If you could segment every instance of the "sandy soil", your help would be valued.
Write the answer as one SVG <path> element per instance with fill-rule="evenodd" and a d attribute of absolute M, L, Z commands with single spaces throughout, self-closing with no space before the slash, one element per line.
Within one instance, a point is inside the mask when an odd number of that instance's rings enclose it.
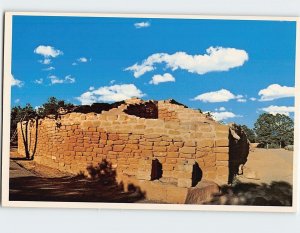
<path fill-rule="evenodd" d="M 255 148 L 254 151 L 250 151 L 247 162 L 244 167 L 255 173 L 255 179 L 248 179 L 244 176 L 239 177 L 239 180 L 243 182 L 264 183 L 270 183 L 273 181 L 283 181 L 287 182 L 291 184 L 293 183 L 293 151 L 289 151 L 282 149 L 269 149 Z"/>
<path fill-rule="evenodd" d="M 92 180 L 77 176 L 73 176 L 52 168 L 37 164 L 33 161 L 25 160 L 21 157 L 13 150 L 11 154 L 10 173 L 10 200 L 21 201 L 41 201 L 94 202 L 134 202 L 155 203 L 145 199 L 145 193 L 141 193 L 138 187 L 132 187 L 127 193 L 123 188 L 114 181 L 108 183 L 104 183 L 99 180 Z M 238 177 L 238 183 L 232 186 L 222 186 L 220 193 L 216 194 L 212 200 L 205 204 L 222 205 L 286 206 L 292 206 L 292 184 L 293 152 L 282 149 L 263 149 L 257 148 L 250 152 L 244 171 L 244 175 Z"/>

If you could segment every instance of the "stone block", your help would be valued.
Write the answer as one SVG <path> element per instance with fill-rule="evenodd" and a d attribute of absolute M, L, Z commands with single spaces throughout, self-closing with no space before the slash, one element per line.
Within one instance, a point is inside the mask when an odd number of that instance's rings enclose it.
<path fill-rule="evenodd" d="M 156 152 L 166 152 L 167 151 L 167 147 L 163 146 L 153 146 L 153 151 Z"/>
<path fill-rule="evenodd" d="M 165 171 L 172 171 L 174 169 L 174 165 L 170 164 L 165 164 L 162 166 L 162 170 Z"/>
<path fill-rule="evenodd" d="M 166 141 L 162 141 L 158 142 L 154 142 L 154 145 L 157 146 L 169 146 L 170 144 L 170 142 Z"/>
<path fill-rule="evenodd" d="M 179 158 L 191 159 L 193 156 L 193 154 L 181 153 L 179 153 Z"/>
<path fill-rule="evenodd" d="M 216 139 L 215 142 L 215 146 L 218 147 L 228 147 L 229 145 L 229 139 L 227 138 L 223 139 Z"/>
<path fill-rule="evenodd" d="M 174 158 L 178 158 L 179 157 L 179 153 L 177 152 L 167 152 L 167 157 Z"/>
<path fill-rule="evenodd" d="M 148 171 L 138 171 L 137 174 L 137 179 L 142 180 L 149 180 L 150 182 L 151 178 L 151 173 Z"/>
<path fill-rule="evenodd" d="M 133 151 L 131 150 L 133 149 L 125 147 L 123 150 L 123 152 L 129 153 Z"/>
<path fill-rule="evenodd" d="M 198 148 L 209 147 L 213 147 L 214 145 L 214 140 L 212 139 L 202 139 L 197 141 L 197 146 Z"/>
<path fill-rule="evenodd" d="M 179 149 L 179 152 L 185 154 L 195 154 L 196 152 L 196 148 L 194 147 L 183 147 Z"/>
<path fill-rule="evenodd" d="M 119 152 L 123 151 L 123 150 L 125 146 L 126 145 L 114 145 L 113 148 L 114 153 L 115 152 Z"/>
<path fill-rule="evenodd" d="M 229 126 L 227 125 L 219 124 L 215 124 L 215 130 L 218 131 L 224 131 L 228 132 L 229 130 Z"/>
<path fill-rule="evenodd" d="M 111 144 L 116 145 L 124 145 L 124 141 L 119 139 L 119 140 L 112 141 L 113 143 Z"/>
<path fill-rule="evenodd" d="M 111 140 L 115 141 L 119 139 L 119 138 L 118 134 L 108 134 L 108 139 Z"/>
<path fill-rule="evenodd" d="M 73 148 L 75 149 L 74 150 L 78 152 L 83 152 L 86 150 L 84 149 L 86 148 L 77 146 Z"/>
<path fill-rule="evenodd" d="M 166 163 L 171 164 L 176 164 L 177 163 L 177 159 L 173 158 L 166 158 Z"/>
<path fill-rule="evenodd" d="M 211 126 L 207 124 L 203 125 L 200 125 L 199 127 L 199 131 L 202 132 L 211 132 L 212 130 Z"/>
<path fill-rule="evenodd" d="M 159 134 L 147 134 L 143 136 L 147 139 L 154 139 L 159 138 L 162 136 Z"/>
<path fill-rule="evenodd" d="M 229 162 L 228 161 L 224 161 L 218 160 L 220 161 L 216 161 L 216 166 L 223 166 L 228 167 L 229 166 Z"/>
<path fill-rule="evenodd" d="M 228 161 L 229 159 L 229 154 L 227 153 L 216 153 L 216 160 L 219 161 Z"/>
<path fill-rule="evenodd" d="M 187 193 L 188 189 L 186 188 L 177 187 L 169 185 L 169 186 L 166 187 L 166 193 L 167 197 L 166 198 L 166 202 L 171 203 L 177 204 L 181 204 L 185 203 L 186 197 L 187 197 Z"/>
<path fill-rule="evenodd" d="M 229 153 L 229 147 L 216 147 L 215 149 L 214 147 L 214 152 L 217 153 Z"/>
<path fill-rule="evenodd" d="M 184 146 L 187 147 L 195 147 L 196 146 L 196 142 L 194 141 L 186 141 L 185 143 L 184 141 Z"/>
<path fill-rule="evenodd" d="M 192 187 L 192 179 L 178 178 L 177 186 L 179 187 L 183 187 L 187 188 Z"/>
<path fill-rule="evenodd" d="M 218 166 L 217 168 L 217 172 L 218 176 L 221 175 L 228 175 L 229 173 L 229 168 L 226 166 Z"/>
<path fill-rule="evenodd" d="M 196 154 L 196 158 L 202 158 L 206 156 L 208 156 L 208 152 L 202 151 L 197 151 Z"/>
<path fill-rule="evenodd" d="M 136 144 L 126 144 L 125 147 L 127 148 L 131 148 L 129 149 L 135 150 L 139 149 L 139 146 Z"/>
<path fill-rule="evenodd" d="M 167 156 L 167 152 L 153 152 L 153 156 L 158 157 L 166 157 Z"/>
<path fill-rule="evenodd" d="M 183 147 L 183 144 L 185 144 L 181 141 L 174 141 L 174 146 L 179 147 Z"/>
<path fill-rule="evenodd" d="M 145 157 L 152 157 L 153 155 L 153 151 L 151 150 L 142 150 L 142 156 Z M 126 147 L 124 150 L 125 152 Z"/>
<path fill-rule="evenodd" d="M 219 187 L 216 183 L 209 181 L 205 181 L 203 180 L 196 185 L 196 187 L 189 188 L 187 194 L 185 202 L 185 204 L 204 204 L 205 202 L 209 202 L 213 197 L 214 195 L 219 193 L 220 191 Z"/>

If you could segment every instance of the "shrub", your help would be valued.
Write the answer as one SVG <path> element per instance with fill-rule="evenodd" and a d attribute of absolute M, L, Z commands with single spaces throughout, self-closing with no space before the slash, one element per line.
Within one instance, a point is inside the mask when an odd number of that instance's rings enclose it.
<path fill-rule="evenodd" d="M 287 146 L 283 149 L 290 151 L 294 151 L 294 146 L 293 145 L 289 145 Z"/>

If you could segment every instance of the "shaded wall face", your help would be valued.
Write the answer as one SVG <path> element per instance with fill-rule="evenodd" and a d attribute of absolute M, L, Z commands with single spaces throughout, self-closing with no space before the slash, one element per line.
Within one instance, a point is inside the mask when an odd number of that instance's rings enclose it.
<path fill-rule="evenodd" d="M 40 120 L 38 124 L 37 137 L 29 136 L 30 149 L 38 138 L 35 157 L 36 162 L 68 172 L 75 174 L 86 171 L 87 166 L 91 165 L 95 166 L 104 159 L 110 161 L 116 169 L 118 177 L 131 176 L 141 180 L 151 180 L 153 160 L 157 160 L 161 165 L 161 173 L 160 181 L 174 183 L 182 187 L 189 187 L 195 184 L 195 177 L 202 179 L 211 180 L 221 184 L 227 183 L 229 172 L 229 149 L 229 127 L 215 123 L 192 123 L 175 121 L 166 121 L 159 119 L 146 119 L 124 114 L 119 115 L 70 113 L 63 116 L 59 120 L 47 119 Z M 192 116 L 196 119 L 198 112 L 186 112 L 186 108 L 181 108 L 175 112 L 178 117 Z M 18 137 L 19 153 L 24 154 L 24 146 L 22 142 L 20 123 L 18 129 Z M 33 135 L 36 130 L 35 125 L 30 125 L 28 131 Z M 200 170 L 194 171 L 196 162 Z"/>
<path fill-rule="evenodd" d="M 157 119 L 158 117 L 158 110 L 157 103 L 153 102 L 146 102 L 148 103 L 141 104 L 129 105 L 125 111 L 124 112 L 130 115 L 133 115 L 141 118 L 152 119 Z"/>
<path fill-rule="evenodd" d="M 239 170 L 241 165 L 244 165 L 247 161 L 250 145 L 246 135 L 239 126 L 233 125 L 230 130 L 231 132 L 229 135 L 229 146 L 230 144 L 229 151 L 229 176 L 228 183 L 232 183 L 234 181 L 234 177 L 239 174 Z"/>

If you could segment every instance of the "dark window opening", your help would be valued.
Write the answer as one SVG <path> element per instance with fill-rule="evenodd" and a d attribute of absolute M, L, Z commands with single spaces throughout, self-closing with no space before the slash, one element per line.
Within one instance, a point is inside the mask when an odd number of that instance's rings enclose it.
<path fill-rule="evenodd" d="M 158 109 L 157 102 L 149 101 L 149 102 L 138 104 L 129 105 L 125 111 L 124 112 L 130 115 L 133 115 L 141 118 L 154 119 L 158 119 Z"/>
<path fill-rule="evenodd" d="M 192 187 L 195 187 L 198 183 L 199 182 L 201 181 L 203 173 L 202 172 L 202 171 L 197 162 L 193 165 L 192 178 Z"/>
<path fill-rule="evenodd" d="M 156 180 L 161 178 L 162 176 L 163 171 L 162 169 L 162 165 L 159 161 L 158 159 L 154 159 L 156 160 L 152 160 L 152 165 L 151 176 L 151 180 Z"/>
<path fill-rule="evenodd" d="M 121 102 L 116 102 L 111 104 L 107 103 L 94 103 L 90 106 L 91 105 L 84 105 L 76 106 L 73 111 L 73 112 L 86 113 L 90 113 L 92 112 L 97 113 L 101 113 L 103 111 L 108 111 L 113 108 L 116 108 L 125 103 L 124 101 L 119 101 Z"/>

